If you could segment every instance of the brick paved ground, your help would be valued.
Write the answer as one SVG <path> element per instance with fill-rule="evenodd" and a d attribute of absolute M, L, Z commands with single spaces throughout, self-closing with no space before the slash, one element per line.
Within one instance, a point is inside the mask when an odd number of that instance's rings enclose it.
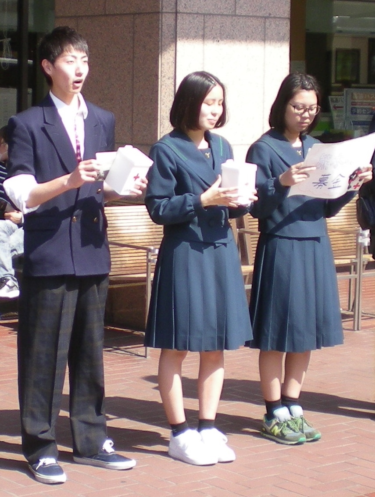
<path fill-rule="evenodd" d="M 374 402 L 375 317 L 369 316 L 362 320 L 362 332 L 351 332 L 351 319 L 345 319 L 345 346 L 314 352 L 302 399 L 307 417 L 324 433 L 321 441 L 296 447 L 286 447 L 261 438 L 258 433 L 264 409 L 260 395 L 257 366 L 257 352 L 244 349 L 226 354 L 226 379 L 217 421 L 218 427 L 228 434 L 230 444 L 236 451 L 237 459 L 234 463 L 209 467 L 195 467 L 171 460 L 166 453 L 169 433 L 160 401 L 156 383 L 158 351 L 151 350 L 148 360 L 127 352 L 143 352 L 143 348 L 132 348 L 133 337 L 117 331 L 107 331 L 105 358 L 109 434 L 115 441 L 117 449 L 137 459 L 137 467 L 130 471 L 117 472 L 76 465 L 72 462 L 69 426 L 67 413 L 68 399 L 66 389 L 57 434 L 61 452 L 60 460 L 68 476 L 67 484 L 56 486 L 47 486 L 35 482 L 28 472 L 20 450 L 18 411 L 16 387 L 16 323 L 9 322 L 0 329 L 0 496 L 97 497 L 141 496 L 218 497 L 240 496 L 253 497 L 375 497 L 375 427 Z M 190 354 L 185 362 L 184 381 L 188 419 L 195 425 L 197 416 L 197 406 L 195 381 L 197 370 L 197 354 Z M 375 313 L 374 282 L 366 284 L 364 310 Z M 141 342 L 140 335 L 134 339 Z"/>

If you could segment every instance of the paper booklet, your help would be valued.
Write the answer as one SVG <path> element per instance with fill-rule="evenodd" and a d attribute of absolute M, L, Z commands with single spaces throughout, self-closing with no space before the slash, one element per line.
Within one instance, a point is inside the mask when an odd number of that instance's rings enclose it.
<path fill-rule="evenodd" d="M 304 166 L 316 166 L 316 170 L 309 172 L 309 178 L 295 185 L 290 188 L 289 196 L 294 195 L 305 195 L 316 198 L 331 199 L 338 198 L 344 194 L 349 190 L 358 190 L 363 182 L 357 179 L 362 167 L 369 165 L 375 149 L 375 133 L 349 140 L 338 143 L 322 144 L 314 144 L 308 153 L 304 162 Z"/>
<path fill-rule="evenodd" d="M 153 162 L 150 158 L 138 149 L 129 145 L 118 148 L 117 152 L 101 152 L 96 154 L 96 159 L 100 167 L 101 179 L 105 179 L 107 184 L 120 195 L 130 195 L 135 181 L 140 178 L 145 178 L 148 171 Z"/>
<path fill-rule="evenodd" d="M 240 198 L 239 199 L 240 205 L 248 206 L 252 202 L 248 199 L 255 189 L 256 173 L 257 167 L 255 164 L 239 162 L 230 159 L 222 164 L 222 182 L 221 186 L 225 188 L 233 187 L 237 187 Z"/>

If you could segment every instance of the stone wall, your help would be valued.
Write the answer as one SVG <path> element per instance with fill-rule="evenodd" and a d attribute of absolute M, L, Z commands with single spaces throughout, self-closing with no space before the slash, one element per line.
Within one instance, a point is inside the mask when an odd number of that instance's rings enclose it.
<path fill-rule="evenodd" d="M 220 132 L 233 144 L 236 158 L 242 160 L 249 145 L 267 128 L 269 109 L 281 81 L 289 71 L 290 0 L 173 0 L 56 0 L 56 25 L 68 24 L 74 27 L 87 38 L 90 48 L 90 75 L 85 88 L 85 95 L 89 100 L 114 112 L 117 120 L 116 140 L 118 145 L 129 143 L 146 151 L 153 142 L 170 130 L 169 111 L 176 87 L 186 74 L 195 70 L 206 70 L 218 76 L 227 86 L 229 122 Z"/>

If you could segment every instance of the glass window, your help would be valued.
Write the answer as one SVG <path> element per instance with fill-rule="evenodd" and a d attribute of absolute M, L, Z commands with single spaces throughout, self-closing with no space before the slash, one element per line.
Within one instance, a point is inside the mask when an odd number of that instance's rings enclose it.
<path fill-rule="evenodd" d="M 45 32 L 50 31 L 54 26 L 54 0 L 0 0 L 0 127 L 6 124 L 10 116 L 34 104 L 40 100 L 46 91 L 44 80 L 39 69 L 39 62 L 37 58 L 37 50 L 38 42 Z M 20 33 L 18 25 L 20 12 L 25 12 L 28 17 L 28 27 L 26 33 Z M 27 67 L 22 75 L 19 69 L 19 61 L 22 55 L 27 59 Z M 17 103 L 17 96 L 24 91 L 27 95 L 26 103 Z M 25 43 L 21 43 L 22 34 L 25 38 Z"/>
<path fill-rule="evenodd" d="M 323 89 L 322 113 L 320 121 L 314 132 L 321 133 L 332 130 L 345 130 L 344 136 L 354 135 L 367 132 L 370 121 L 375 110 L 375 1 L 365 0 L 291 0 L 291 70 L 299 69 L 315 76 Z M 354 98 L 358 99 L 353 103 Z"/>

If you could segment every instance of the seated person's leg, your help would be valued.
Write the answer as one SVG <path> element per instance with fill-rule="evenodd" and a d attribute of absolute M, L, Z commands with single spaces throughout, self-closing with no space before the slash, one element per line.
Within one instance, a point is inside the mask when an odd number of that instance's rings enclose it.
<path fill-rule="evenodd" d="M 0 222 L 0 297 L 5 298 L 17 298 L 19 295 L 18 281 L 16 280 L 12 262 L 12 254 L 11 239 L 14 233 L 15 233 L 19 230 L 18 226 L 11 221 L 6 220 Z"/>
<path fill-rule="evenodd" d="M 15 231 L 13 233 L 10 237 L 10 245 L 12 258 L 19 256 L 22 256 L 24 253 L 24 232 L 23 227 L 17 227 L 19 228 Z"/>

